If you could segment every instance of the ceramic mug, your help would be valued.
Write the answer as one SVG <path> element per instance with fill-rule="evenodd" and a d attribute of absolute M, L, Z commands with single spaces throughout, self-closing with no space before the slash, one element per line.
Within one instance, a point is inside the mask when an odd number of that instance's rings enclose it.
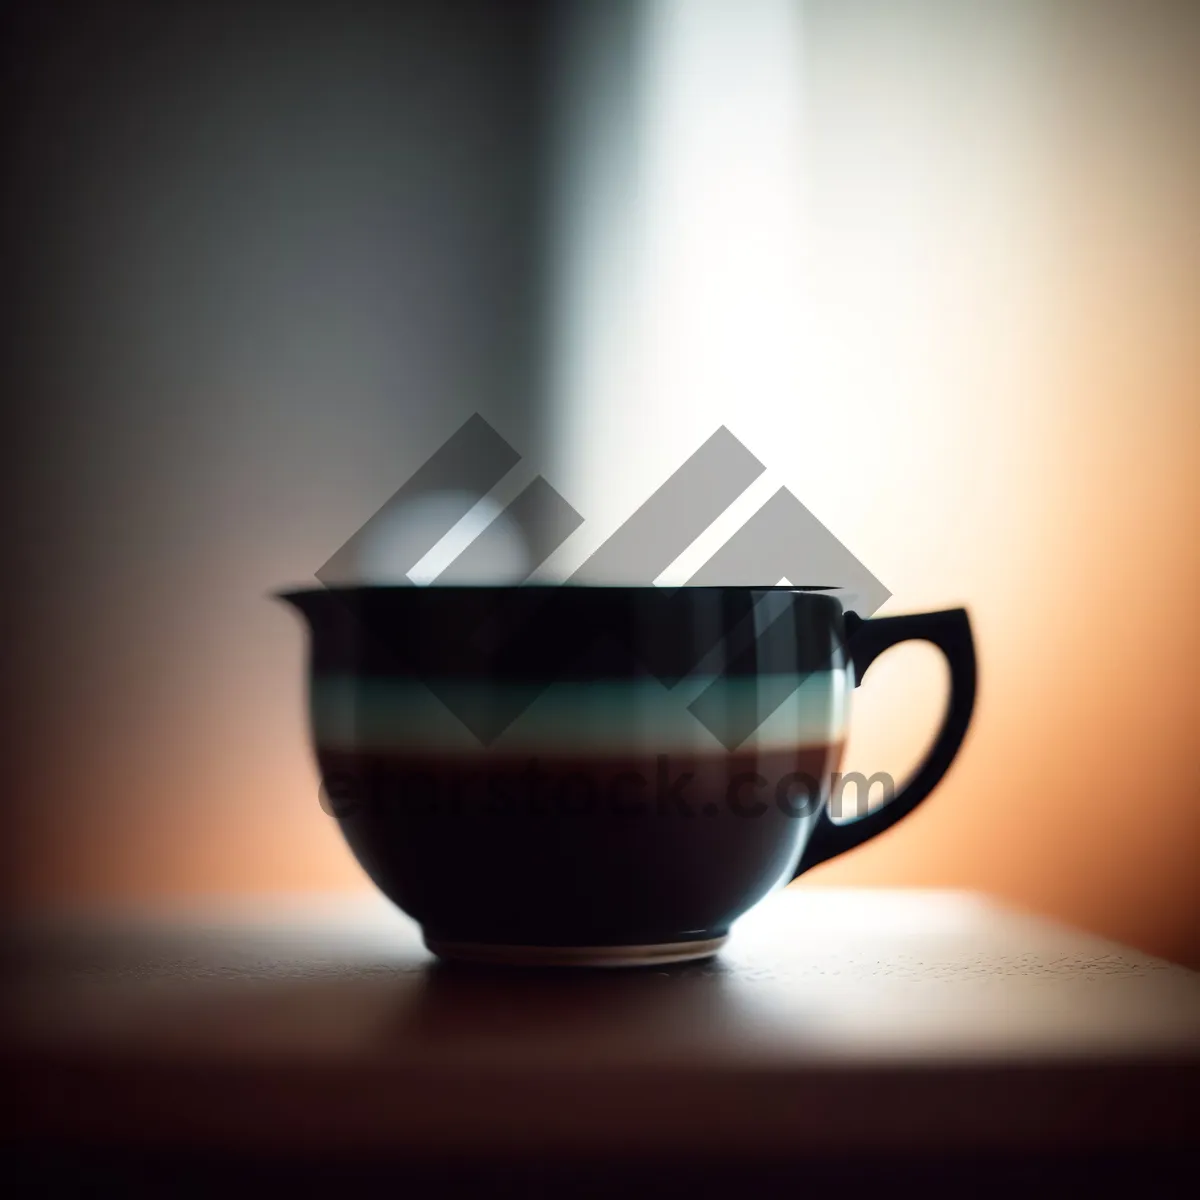
<path fill-rule="evenodd" d="M 732 923 L 776 887 L 881 833 L 914 809 L 944 776 L 964 739 L 975 703 L 976 667 L 969 619 L 963 609 L 861 620 L 827 593 L 789 588 L 562 586 L 321 588 L 281 593 L 308 623 L 310 733 L 322 781 L 320 796 L 362 867 L 385 895 L 420 924 L 429 950 L 444 958 L 518 964 L 625 965 L 680 961 L 712 955 L 725 942 Z M 932 641 L 951 668 L 949 699 L 940 729 L 919 769 L 883 806 L 847 823 L 833 821 L 828 807 L 847 734 L 852 692 L 878 654 L 902 640 Z"/>

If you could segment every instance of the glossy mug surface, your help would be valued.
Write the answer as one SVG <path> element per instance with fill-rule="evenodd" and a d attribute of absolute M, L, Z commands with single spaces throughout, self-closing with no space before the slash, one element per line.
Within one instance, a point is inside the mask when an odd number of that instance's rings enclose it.
<path fill-rule="evenodd" d="M 734 921 L 778 885 L 889 827 L 925 797 L 949 767 L 970 722 L 976 667 L 967 615 L 960 610 L 861 621 L 827 594 L 788 588 L 563 587 L 390 587 L 320 588 L 281 594 L 309 623 L 309 718 L 324 807 L 335 816 L 354 855 L 378 888 L 421 925 L 427 946 L 441 957 L 524 964 L 622 965 L 687 960 L 716 952 Z M 886 806 L 852 822 L 836 825 L 826 813 L 833 774 L 839 769 L 854 685 L 881 650 L 911 637 L 935 642 L 951 663 L 951 695 L 943 725 L 923 765 Z"/>

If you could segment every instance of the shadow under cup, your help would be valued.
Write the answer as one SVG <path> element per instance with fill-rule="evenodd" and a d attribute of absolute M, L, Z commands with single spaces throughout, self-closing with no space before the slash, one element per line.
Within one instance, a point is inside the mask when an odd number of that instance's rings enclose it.
<path fill-rule="evenodd" d="M 824 813 L 846 736 L 856 646 L 871 626 L 947 615 L 860 622 L 831 596 L 785 588 L 609 588 L 568 586 L 507 588 L 325 587 L 284 594 L 310 624 L 310 730 L 322 778 L 321 803 L 336 819 L 356 858 L 383 893 L 420 924 L 429 949 L 447 958 L 526 963 L 626 964 L 685 960 L 714 953 L 739 915 L 804 868 L 849 846 L 821 848 L 817 832 L 841 830 Z"/>

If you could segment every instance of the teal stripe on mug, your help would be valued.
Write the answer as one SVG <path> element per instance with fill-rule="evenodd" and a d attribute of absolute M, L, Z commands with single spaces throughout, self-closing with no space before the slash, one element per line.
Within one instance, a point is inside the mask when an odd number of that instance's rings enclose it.
<path fill-rule="evenodd" d="M 687 706 L 716 680 L 713 676 L 691 676 L 669 691 L 653 679 L 556 683 L 542 691 L 489 747 L 496 753 L 667 752 L 674 750 L 723 750 L 719 741 Z M 418 680 L 318 676 L 312 681 L 311 712 L 317 745 L 331 749 L 365 749 L 406 751 L 478 750 L 481 744 L 451 710 L 466 711 L 486 704 L 489 696 L 505 697 L 506 690 L 488 682 L 438 683 L 448 707 Z M 852 682 L 843 670 L 797 675 L 790 695 L 742 745 L 766 750 L 839 742 L 845 739 Z M 767 688 L 754 679 L 721 679 L 717 696 L 728 696 L 730 706 L 751 704 L 762 694 L 779 695 L 787 688 L 788 676 L 771 676 Z"/>

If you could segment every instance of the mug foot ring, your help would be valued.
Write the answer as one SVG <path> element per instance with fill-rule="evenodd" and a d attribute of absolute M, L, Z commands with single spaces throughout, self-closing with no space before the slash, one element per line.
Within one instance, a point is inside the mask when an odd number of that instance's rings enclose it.
<path fill-rule="evenodd" d="M 630 967 L 686 962 L 707 958 L 718 952 L 727 940 L 728 934 L 713 938 L 643 945 L 583 946 L 555 946 L 509 945 L 454 941 L 431 937 L 424 938 L 425 945 L 432 953 L 445 960 L 469 963 L 521 966 Z"/>

